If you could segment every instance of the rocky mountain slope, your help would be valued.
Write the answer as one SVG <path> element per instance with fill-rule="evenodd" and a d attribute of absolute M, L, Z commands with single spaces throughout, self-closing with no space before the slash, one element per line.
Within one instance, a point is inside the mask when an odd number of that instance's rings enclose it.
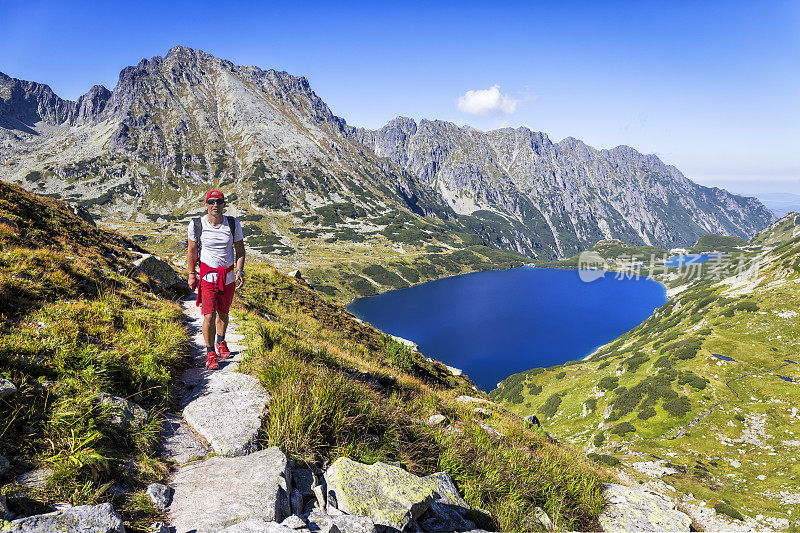
<path fill-rule="evenodd" d="M 330 231 L 339 242 L 361 242 L 391 225 L 386 216 L 411 215 L 424 233 L 469 234 L 487 245 L 542 259 L 565 257 L 604 238 L 621 238 L 633 244 L 685 245 L 708 231 L 749 237 L 774 219 L 757 201 L 698 186 L 652 156 L 644 156 L 627 147 L 598 151 L 572 138 L 554 144 L 545 135 L 522 128 L 481 132 L 444 122 L 397 119 L 376 132 L 349 128 L 311 89 L 306 79 L 276 71 L 236 65 L 198 50 L 175 46 L 166 54 L 124 69 L 113 92 L 97 85 L 75 102 L 61 100 L 48 86 L 0 75 L 0 173 L 5 181 L 18 181 L 28 189 L 81 203 L 99 216 L 142 225 L 162 217 L 168 221 L 196 212 L 202 191 L 212 185 L 225 188 L 237 213 L 268 215 L 284 233 L 262 225 L 261 231 L 295 251 L 299 240 L 288 233 L 288 227 L 307 228 L 315 239 Z"/>
<path fill-rule="evenodd" d="M 372 148 L 378 155 L 391 159 L 438 192 L 461 217 L 489 240 L 528 255 L 566 257 L 603 239 L 618 238 L 635 245 L 655 245 L 667 248 L 691 244 L 706 233 L 730 234 L 749 238 L 775 218 L 757 199 L 739 197 L 720 189 L 703 187 L 690 181 L 673 166 L 666 165 L 654 155 L 644 155 L 627 146 L 619 146 L 611 150 L 597 150 L 571 137 L 554 144 L 545 134 L 524 128 L 506 128 L 485 132 L 447 122 L 423 120 L 418 124 L 411 119 L 399 117 L 377 131 L 350 129 L 350 135 Z"/>
<path fill-rule="evenodd" d="M 800 245 L 796 215 L 791 213 L 758 235 L 749 244 L 704 264 L 700 272 L 674 268 L 658 277 L 670 287 L 671 299 L 639 326 L 599 350 L 589 359 L 547 369 L 534 369 L 509 377 L 490 395 L 521 414 L 536 414 L 548 431 L 610 465 L 621 462 L 650 486 L 674 493 L 699 524 L 708 529 L 741 530 L 786 529 L 796 522 L 800 509 L 798 449 L 800 430 L 800 358 L 800 323 L 797 310 L 800 303 Z"/>

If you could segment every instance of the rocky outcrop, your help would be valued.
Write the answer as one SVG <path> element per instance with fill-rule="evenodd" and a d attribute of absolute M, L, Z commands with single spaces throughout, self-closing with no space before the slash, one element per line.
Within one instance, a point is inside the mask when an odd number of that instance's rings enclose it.
<path fill-rule="evenodd" d="M 258 519 L 270 522 L 279 522 L 290 515 L 289 498 L 291 474 L 286 456 L 276 447 L 272 447 L 240 457 L 212 457 L 204 461 L 189 464 L 178 469 L 171 484 L 174 491 L 170 508 L 170 518 L 178 533 L 193 531 L 197 533 L 215 533 L 222 529 L 250 519 Z"/>
<path fill-rule="evenodd" d="M 683 531 L 689 531 L 692 520 L 689 516 L 677 510 L 673 502 L 664 496 L 651 491 L 621 485 L 605 483 L 604 488 L 604 495 L 607 505 L 599 519 L 604 531 L 668 531 L 672 532 Z"/>
<path fill-rule="evenodd" d="M 3 533 L 49 533 L 62 531 L 75 532 L 110 533 L 125 533 L 122 519 L 114 510 L 111 504 L 107 503 L 101 505 L 91 506 L 79 506 L 56 512 L 22 518 L 14 521 L 2 528 Z"/>
<path fill-rule="evenodd" d="M 376 523 L 401 530 L 424 513 L 433 501 L 433 488 L 432 484 L 397 467 L 379 462 L 372 465 L 365 465 L 346 458 L 340 458 L 333 463 L 325 474 L 328 504 L 346 513 L 370 518 Z"/>
<path fill-rule="evenodd" d="M 609 150 L 597 150 L 571 137 L 554 144 L 544 133 L 522 128 L 507 128 L 484 132 L 438 120 L 422 120 L 418 125 L 411 119 L 399 117 L 377 131 L 350 129 L 349 134 L 375 151 L 377 155 L 390 159 L 440 193 L 458 214 L 472 218 L 487 239 L 494 240 L 496 245 L 533 255 L 570 256 L 604 238 L 619 238 L 631 244 L 650 244 L 668 248 L 692 244 L 705 233 L 736 235 L 748 238 L 774 220 L 773 214 L 757 200 L 733 195 L 721 189 L 702 187 L 685 178 L 676 168 L 665 164 L 655 155 L 644 155 L 625 145 Z"/>

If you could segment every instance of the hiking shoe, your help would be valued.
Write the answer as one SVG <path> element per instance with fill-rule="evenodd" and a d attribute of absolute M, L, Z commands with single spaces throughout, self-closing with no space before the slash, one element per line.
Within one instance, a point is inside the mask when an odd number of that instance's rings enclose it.
<path fill-rule="evenodd" d="M 220 359 L 227 359 L 232 355 L 227 345 L 226 341 L 222 340 L 220 343 L 216 344 L 216 351 Z"/>
<path fill-rule="evenodd" d="M 205 368 L 209 370 L 218 370 L 219 368 L 218 360 L 217 355 L 214 351 L 210 351 L 207 355 L 205 364 Z"/>

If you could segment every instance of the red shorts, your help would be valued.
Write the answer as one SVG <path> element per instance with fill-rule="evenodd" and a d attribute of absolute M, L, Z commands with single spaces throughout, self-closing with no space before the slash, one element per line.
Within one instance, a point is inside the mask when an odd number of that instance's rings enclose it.
<path fill-rule="evenodd" d="M 226 284 L 224 292 L 217 292 L 214 284 L 201 279 L 200 281 L 201 299 L 201 311 L 202 315 L 206 315 L 216 311 L 226 314 L 229 313 L 235 290 L 235 282 Z"/>

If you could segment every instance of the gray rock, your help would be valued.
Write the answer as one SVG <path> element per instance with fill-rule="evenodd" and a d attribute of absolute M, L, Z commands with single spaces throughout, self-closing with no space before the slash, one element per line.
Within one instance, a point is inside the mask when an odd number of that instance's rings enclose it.
<path fill-rule="evenodd" d="M 463 499 L 449 474 L 445 472 L 440 472 L 427 476 L 422 479 L 432 484 L 434 500 L 435 503 L 452 508 L 463 514 L 470 509 L 469 505 Z"/>
<path fill-rule="evenodd" d="M 546 512 L 540 507 L 536 507 L 534 511 L 534 516 L 547 531 L 555 531 L 555 526 L 550 518 Z"/>
<path fill-rule="evenodd" d="M 490 404 L 494 403 L 486 399 L 473 397 L 465 395 L 461 395 L 456 398 L 457 403 L 467 404 L 474 403 L 482 403 Z"/>
<path fill-rule="evenodd" d="M 524 417 L 524 420 L 528 423 L 533 425 L 540 426 L 540 423 L 537 416 L 535 415 L 529 415 Z"/>
<path fill-rule="evenodd" d="M 490 410 L 483 408 L 476 408 L 472 410 L 475 413 L 485 417 L 489 417 L 493 414 Z"/>
<path fill-rule="evenodd" d="M 208 455 L 208 452 L 204 446 L 186 426 L 180 417 L 172 414 L 167 414 L 162 425 L 161 441 L 160 445 L 162 455 L 173 460 L 180 465 L 185 463 L 194 458 L 202 458 Z"/>
<path fill-rule="evenodd" d="M 172 483 L 174 491 L 169 515 L 178 532 L 212 533 L 250 519 L 258 519 L 270 522 L 279 521 L 290 515 L 289 496 L 290 471 L 286 456 L 275 446 L 244 456 L 231 458 L 216 456 L 201 462 L 191 463 L 178 469 Z"/>
<path fill-rule="evenodd" d="M 41 468 L 20 474 L 15 480 L 16 483 L 23 486 L 34 489 L 44 489 L 47 483 L 52 476 L 54 472 L 52 469 Z"/>
<path fill-rule="evenodd" d="M 9 507 L 8 506 L 6 498 L 4 495 L 0 494 L 0 520 L 5 518 L 5 517 L 9 515 L 10 511 Z"/>
<path fill-rule="evenodd" d="M 173 533 L 171 528 L 166 524 L 162 522 L 156 522 L 149 528 L 149 533 Z"/>
<path fill-rule="evenodd" d="M 691 518 L 687 515 L 675 509 L 675 505 L 666 497 L 651 491 L 616 484 L 604 483 L 604 498 L 607 504 L 599 518 L 604 531 L 668 531 L 673 532 L 690 530 Z"/>
<path fill-rule="evenodd" d="M 172 267 L 166 262 L 150 254 L 143 254 L 140 258 L 134 261 L 133 263 L 137 270 L 156 282 L 157 286 L 163 289 L 175 289 L 185 285 L 188 293 L 188 285 L 180 278 Z"/>
<path fill-rule="evenodd" d="M 172 489 L 160 483 L 152 483 L 147 487 L 146 492 L 147 495 L 155 506 L 162 511 L 167 509 L 170 504 L 172 496 Z"/>
<path fill-rule="evenodd" d="M 299 514 L 303 512 L 303 508 L 304 500 L 303 495 L 296 489 L 292 489 L 290 501 L 291 507 L 292 512 Z"/>
<path fill-rule="evenodd" d="M 239 456 L 252 452 L 257 448 L 256 439 L 261 426 L 261 419 L 268 402 L 268 395 L 255 377 L 235 372 L 217 372 L 210 375 L 203 389 L 202 395 L 190 402 L 183 410 L 183 416 L 188 425 L 205 439 L 216 453 L 223 456 Z"/>
<path fill-rule="evenodd" d="M 247 520 L 220 530 L 219 533 L 298 533 L 298 530 L 289 528 L 275 522 L 266 521 L 261 519 L 249 519 Z"/>
<path fill-rule="evenodd" d="M 485 432 L 494 438 L 499 439 L 504 437 L 505 435 L 492 427 L 485 423 L 480 421 L 476 421 L 476 424 L 482 428 Z"/>
<path fill-rule="evenodd" d="M 375 523 L 370 519 L 362 516 L 348 515 L 330 516 L 316 509 L 308 516 L 309 526 L 310 531 L 317 531 L 321 533 L 335 533 L 338 531 L 344 533 L 376 533 Z"/>
<path fill-rule="evenodd" d="M 14 395 L 17 391 L 17 387 L 13 383 L 6 379 L 0 379 L 0 399 L 5 399 L 10 397 Z"/>
<path fill-rule="evenodd" d="M 281 525 L 290 529 L 302 529 L 307 527 L 306 522 L 296 514 L 293 514 L 282 521 Z"/>
<path fill-rule="evenodd" d="M 379 462 L 372 465 L 361 464 L 346 458 L 338 458 L 328 469 L 325 475 L 328 501 L 335 500 L 335 507 L 348 514 L 370 518 L 374 523 L 402 530 L 411 522 L 428 510 L 433 499 L 433 484 L 396 467 Z"/>
<path fill-rule="evenodd" d="M 107 407 L 111 416 L 110 420 L 111 424 L 122 428 L 126 428 L 130 427 L 139 428 L 147 421 L 148 417 L 147 411 L 137 404 L 120 397 L 116 397 L 106 393 L 98 393 L 98 399 L 100 404 Z"/>
<path fill-rule="evenodd" d="M 296 489 L 304 496 L 310 497 L 314 495 L 312 486 L 314 481 L 314 476 L 311 470 L 306 468 L 298 468 L 293 470 L 292 474 L 293 486 Z"/>
<path fill-rule="evenodd" d="M 435 414 L 431 416 L 430 416 L 426 422 L 427 425 L 431 426 L 435 426 L 445 421 L 446 419 L 445 415 L 439 414 Z"/>
<path fill-rule="evenodd" d="M 10 461 L 5 457 L 1 455 L 0 456 L 0 477 L 4 476 L 10 469 Z"/>
<path fill-rule="evenodd" d="M 77 506 L 63 511 L 27 517 L 12 521 L 2 532 L 6 533 L 50 533 L 59 531 L 81 533 L 125 533 L 122 519 L 114 510 L 110 502 L 94 506 Z"/>

